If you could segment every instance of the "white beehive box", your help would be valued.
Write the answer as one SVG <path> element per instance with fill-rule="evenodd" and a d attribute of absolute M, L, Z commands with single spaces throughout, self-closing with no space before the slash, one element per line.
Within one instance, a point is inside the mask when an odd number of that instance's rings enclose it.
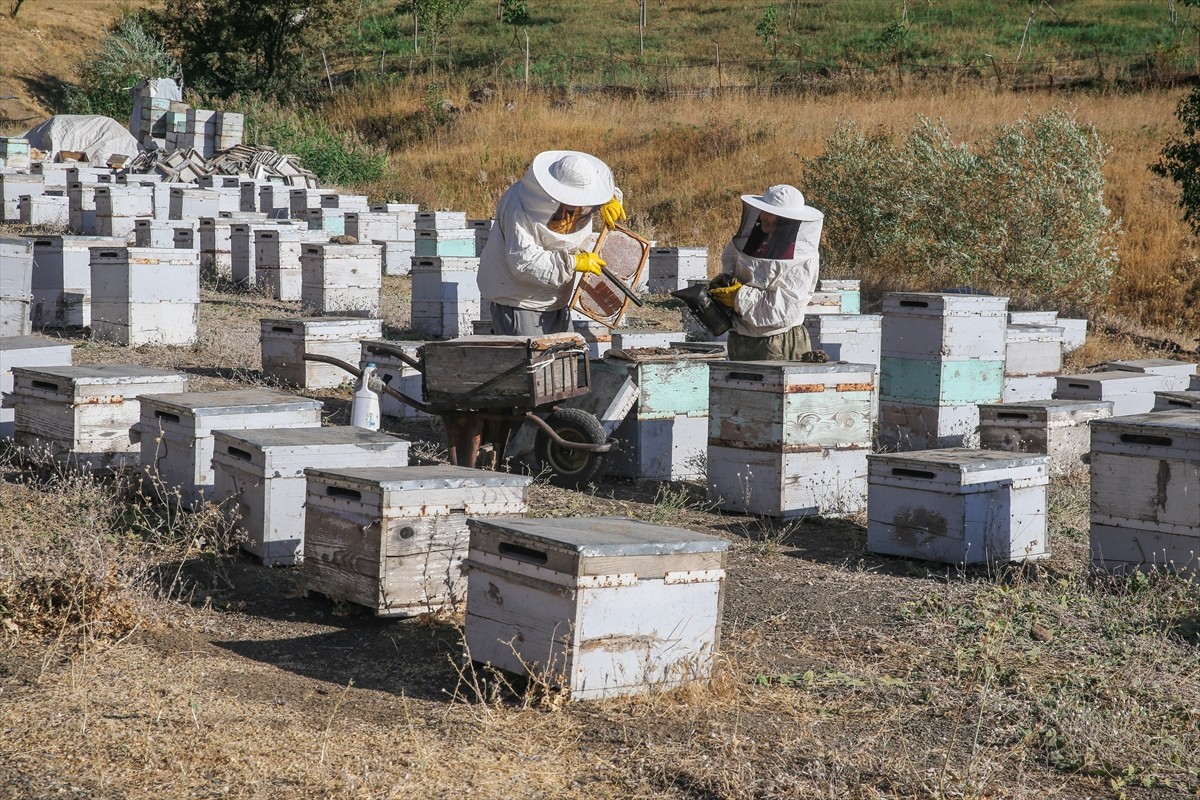
<path fill-rule="evenodd" d="M 895 358 L 1000 361 L 1004 359 L 1007 322 L 1007 298 L 961 294 L 889 293 L 884 296 L 882 320 L 882 356 Z"/>
<path fill-rule="evenodd" d="M 318 209 L 322 207 L 322 196 L 329 191 L 305 188 L 292 188 L 289 193 L 289 206 L 292 219 L 307 219 L 306 214 L 309 209 Z"/>
<path fill-rule="evenodd" d="M 474 257 L 413 257 L 411 270 L 412 294 L 411 327 L 418 335 L 430 338 L 455 338 L 473 333 L 472 322 L 480 317 L 481 303 L 477 282 L 479 259 Z"/>
<path fill-rule="evenodd" d="M 1089 321 L 1085 319 L 1069 319 L 1060 317 L 1054 324 L 1064 330 L 1063 343 L 1064 354 L 1069 353 L 1084 345 Z"/>
<path fill-rule="evenodd" d="M 18 215 L 21 224 L 32 225 L 68 226 L 70 222 L 69 207 L 69 198 L 64 195 L 46 195 L 36 196 L 24 196 L 19 199 Z"/>
<path fill-rule="evenodd" d="M 127 346 L 148 345 L 189 345 L 195 343 L 198 334 L 199 292 L 199 255 L 197 251 L 171 248 L 94 248 L 91 261 L 91 328 L 93 338 L 111 341 Z"/>
<path fill-rule="evenodd" d="M 336 469 L 356 467 L 402 467 L 408 464 L 409 442 L 383 433 L 350 426 L 329 427 L 253 429 L 213 432 L 214 501 L 231 501 L 236 511 L 237 523 L 247 536 L 241 546 L 260 558 L 266 566 L 292 565 L 302 559 L 307 483 L 304 469 Z"/>
<path fill-rule="evenodd" d="M 466 212 L 454 211 L 427 211 L 415 213 L 415 230 L 462 230 L 467 228 Z"/>
<path fill-rule="evenodd" d="M 14 411 L 3 406 L 3 398 L 12 392 L 14 385 L 13 368 L 20 367 L 69 366 L 72 362 L 73 345 L 61 340 L 54 340 L 36 336 L 0 336 L 0 438 L 12 438 L 14 434 Z"/>
<path fill-rule="evenodd" d="M 842 297 L 840 292 L 824 292 L 818 291 L 811 295 L 804 309 L 805 317 L 825 315 L 836 315 L 842 313 Z"/>
<path fill-rule="evenodd" d="M 481 256 L 484 249 L 493 229 L 495 220 L 491 219 L 468 219 L 466 224 L 468 228 L 472 229 L 475 234 L 475 257 Z"/>
<path fill-rule="evenodd" d="M 63 236 L 47 236 L 33 239 L 32 310 L 34 324 L 40 327 L 85 327 L 91 325 L 91 247 L 110 249 L 124 246 L 120 239 L 107 237 Z"/>
<path fill-rule="evenodd" d="M 271 216 L 291 217 L 290 191 L 289 187 L 273 183 L 267 183 L 258 187 L 258 204 L 256 210 Z"/>
<path fill-rule="evenodd" d="M 690 280 L 707 280 L 708 260 L 708 252 L 706 247 L 655 247 L 650 249 L 647 266 L 647 291 L 654 293 L 664 293 L 686 288 Z"/>
<path fill-rule="evenodd" d="M 380 339 L 382 335 L 382 320 L 340 317 L 316 317 L 312 318 L 271 318 L 261 320 L 261 342 L 262 368 L 264 376 L 292 385 L 310 389 L 335 388 L 353 379 L 350 373 L 332 365 L 305 361 L 302 355 L 309 353 L 331 356 L 352 364 L 358 364 L 362 340 Z"/>
<path fill-rule="evenodd" d="M 360 369 L 371 363 L 376 365 L 376 373 L 386 385 L 418 401 L 423 399 L 423 377 L 420 371 L 406 363 L 396 355 L 397 350 L 415 359 L 423 342 L 413 341 L 398 341 L 364 340 L 361 345 Z M 425 412 L 416 409 L 385 393 L 380 394 L 380 413 L 385 416 L 400 418 L 427 416 Z"/>
<path fill-rule="evenodd" d="M 1024 376 L 1046 376 L 1060 372 L 1062 365 L 1062 329 L 1057 327 L 1025 324 L 1009 324 L 1006 330 L 1005 376 L 1017 377 Z"/>
<path fill-rule="evenodd" d="M 634 398 L 632 408 L 611 434 L 620 444 L 618 449 L 606 456 L 603 464 L 609 475 L 641 481 L 686 480 L 703 477 L 707 444 L 709 396 L 708 391 L 708 367 L 712 358 L 705 354 L 681 352 L 668 355 L 652 355 L 615 358 L 611 352 L 602 361 L 592 364 L 593 381 L 600 372 L 614 372 L 633 380 Z"/>
<path fill-rule="evenodd" d="M 31 165 L 30 156 L 30 145 L 28 139 L 21 137 L 5 136 L 0 138 L 0 168 L 16 170 L 23 169 L 29 169 Z"/>
<path fill-rule="evenodd" d="M 664 690 L 709 677 L 720 638 L 727 541 L 686 530 L 615 517 L 558 519 L 472 519 L 464 638 L 468 658 L 517 674 L 527 674 L 565 691 L 572 700 L 594 699 Z"/>
<path fill-rule="evenodd" d="M 878 315 L 850 314 L 831 314 L 806 317 L 804 321 L 813 349 L 821 349 L 829 355 L 830 360 L 873 365 L 878 371 L 882 346 L 881 331 L 882 317 Z"/>
<path fill-rule="evenodd" d="M 0 236 L 0 336 L 23 336 L 31 333 L 31 294 L 33 263 L 33 239 Z"/>
<path fill-rule="evenodd" d="M 415 226 L 412 213 L 398 213 L 362 211 L 345 213 L 345 234 L 356 237 L 360 243 L 376 240 L 388 240 L 397 241 L 402 240 L 413 241 Z"/>
<path fill-rule="evenodd" d="M 1141 569 L 1159 568 L 1190 575 L 1193 580 L 1200 580 L 1200 411 L 1180 410 L 1113 418 L 1092 423 L 1091 488 L 1091 550 L 1093 566 L 1101 570 L 1120 573 Z"/>
<path fill-rule="evenodd" d="M 77 165 L 68 167 L 66 172 L 68 184 L 73 183 L 86 183 L 90 184 L 105 183 L 112 183 L 114 179 L 112 171 L 106 167 Z"/>
<path fill-rule="evenodd" d="M 643 348 L 669 348 L 673 342 L 685 339 L 684 331 L 671 331 L 652 329 L 637 330 L 633 329 L 612 329 L 611 334 L 611 344 L 613 348 L 621 350 Z"/>
<path fill-rule="evenodd" d="M 177 492 L 179 500 L 185 508 L 195 508 L 205 501 L 213 499 L 213 430 L 232 431 L 253 428 L 295 428 L 320 427 L 322 405 L 320 401 L 269 389 L 235 389 L 220 391 L 173 393 L 142 397 L 141 407 L 141 462 L 148 475 L 168 493 Z"/>
<path fill-rule="evenodd" d="M 1146 374 L 1160 375 L 1168 378 L 1163 387 L 1162 391 L 1186 391 L 1189 387 L 1191 381 L 1197 374 L 1197 363 L 1166 359 L 1152 358 L 1148 359 L 1113 361 L 1106 364 L 1105 369 L 1116 371 L 1127 371 Z"/>
<path fill-rule="evenodd" d="M 276 299 L 287 301 L 300 301 L 302 290 L 302 275 L 300 257 L 304 243 L 327 241 L 328 237 L 323 233 L 292 225 L 269 229 L 256 230 L 254 235 L 255 245 L 255 269 L 258 285 L 266 290 Z"/>
<path fill-rule="evenodd" d="M 820 448 L 802 451 L 773 451 L 711 445 L 707 449 L 707 488 L 709 501 L 728 511 L 786 519 L 815 515 L 833 517 L 850 515 L 861 511 L 866 506 L 868 448 Z"/>
<path fill-rule="evenodd" d="M 297 219 L 306 221 L 310 230 L 321 231 L 328 236 L 342 236 L 345 232 L 345 211 L 337 208 L 322 208 L 308 208 L 300 214 Z"/>
<path fill-rule="evenodd" d="M 20 218 L 19 201 L 22 196 L 32 196 L 44 194 L 46 186 L 42 176 L 15 172 L 0 173 L 0 222 L 18 222 Z"/>
<path fill-rule="evenodd" d="M 1032 401 L 1051 400 L 1057 387 L 1057 376 L 1049 375 L 1045 376 L 1005 376 L 1002 389 L 1001 402 L 1006 403 L 1018 403 Z"/>
<path fill-rule="evenodd" d="M 962 448 L 948 448 L 913 453 L 869 454 L 867 549 L 871 552 L 952 564 L 1021 561 L 1049 556 L 1046 516 L 1049 456 Z"/>
<path fill-rule="evenodd" d="M 840 315 L 858 315 L 861 311 L 861 298 L 860 281 L 856 279 L 819 279 L 818 284 L 818 292 L 829 292 L 838 293 L 841 299 L 840 306 Z"/>
<path fill-rule="evenodd" d="M 1088 461 L 1091 434 L 1088 425 L 1094 420 L 1112 417 L 1112 403 L 1108 401 L 1047 400 L 980 405 L 979 446 L 984 449 L 1050 455 L 1050 474 L 1063 474 L 1084 469 Z"/>
<path fill-rule="evenodd" d="M 1195 409 L 1200 409 L 1200 389 L 1190 391 L 1162 392 L 1155 392 L 1155 404 L 1151 411 L 1165 411 Z"/>
<path fill-rule="evenodd" d="M 97 227 L 94 196 L 96 184 L 74 181 L 69 183 L 67 191 L 70 226 L 72 232 L 82 235 L 95 235 Z"/>
<path fill-rule="evenodd" d="M 413 219 L 415 228 L 415 217 L 419 210 L 418 204 L 392 203 L 384 203 L 369 206 L 369 211 L 376 213 L 390 213 L 407 214 Z"/>
<path fill-rule="evenodd" d="M 169 220 L 185 220 L 205 218 L 215 218 L 220 216 L 220 194 L 213 190 L 194 187 L 177 186 L 171 188 L 168 214 Z"/>
<path fill-rule="evenodd" d="M 593 359 L 601 359 L 612 347 L 612 330 L 607 326 L 589 319 L 572 319 L 572 330 L 583 337 L 589 349 L 589 357 Z"/>
<path fill-rule="evenodd" d="M 410 616 L 459 605 L 465 597 L 466 582 L 460 567 L 470 544 L 466 520 L 526 513 L 530 477 L 451 466 L 381 468 L 308 469 L 303 568 L 306 589 L 320 592 L 331 599 L 352 602 L 372 608 L 378 616 Z"/>
<path fill-rule="evenodd" d="M 973 447 L 978 445 L 979 404 L 947 405 L 942 406 L 897 402 L 880 399 L 878 406 L 878 436 L 880 449 L 891 450 L 916 450 L 953 447 Z"/>
<path fill-rule="evenodd" d="M 169 222 L 147 218 L 134 220 L 134 247 L 150 247 L 171 248 L 175 247 L 175 228 Z"/>
<path fill-rule="evenodd" d="M 1154 392 L 1166 390 L 1167 385 L 1173 382 L 1173 377 L 1155 374 L 1113 370 L 1093 373 L 1057 376 L 1057 386 L 1053 396 L 1057 399 L 1092 400 L 1107 400 L 1113 402 L 1113 416 L 1122 416 L 1147 413 L 1154 407 Z"/>
<path fill-rule="evenodd" d="M 139 217 L 152 218 L 154 214 L 154 202 L 153 189 L 148 186 L 112 185 L 96 186 L 95 193 L 97 235 L 129 238 L 133 233 L 135 219 Z"/>
<path fill-rule="evenodd" d="M 383 274 L 387 276 L 402 276 L 410 274 L 412 262 L 415 255 L 415 244 L 413 239 L 390 240 L 378 239 L 370 240 L 374 244 L 382 247 Z"/>
<path fill-rule="evenodd" d="M 138 463 L 140 455 L 137 427 L 140 420 L 140 395 L 186 391 L 188 376 L 176 372 L 128 364 L 71 366 L 14 368 L 14 388 L 4 401 L 6 406 L 15 410 L 15 437 L 17 444 L 47 451 L 60 460 L 97 469 Z"/>
<path fill-rule="evenodd" d="M 360 212 L 369 212 L 368 198 L 364 195 L 341 194 L 334 191 L 321 195 L 321 207 L 326 208 L 341 209 L 345 211 Z"/>
<path fill-rule="evenodd" d="M 315 314 L 347 314 L 375 317 L 379 317 L 382 268 L 382 248 L 373 244 L 356 244 L 310 243 L 303 246 L 300 259 L 302 279 L 301 300 L 306 309 Z"/>
<path fill-rule="evenodd" d="M 1058 312 L 1051 310 L 1046 311 L 1009 311 L 1008 316 L 1009 325 L 1057 326 Z"/>

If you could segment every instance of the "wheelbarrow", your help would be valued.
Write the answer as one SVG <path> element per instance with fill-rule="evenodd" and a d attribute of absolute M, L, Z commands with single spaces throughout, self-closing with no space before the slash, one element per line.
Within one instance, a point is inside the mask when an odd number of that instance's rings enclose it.
<path fill-rule="evenodd" d="M 382 383 L 375 387 L 408 406 L 438 416 L 445 427 L 450 462 L 455 465 L 496 469 L 506 460 L 522 460 L 533 469 L 548 472 L 550 483 L 567 488 L 583 488 L 598 475 L 605 454 L 617 447 L 594 414 L 582 409 L 560 407 L 566 401 L 591 391 L 591 373 L 585 341 L 578 334 L 566 333 L 533 337 L 476 336 L 426 343 L 416 359 L 397 348 L 389 352 L 422 374 L 425 398 L 421 401 Z M 303 359 L 332 364 L 359 378 L 359 367 L 330 356 L 308 353 Z M 532 457 L 521 459 L 520 440 L 533 438 Z M 533 429 L 533 437 L 517 435 L 528 426 Z"/>

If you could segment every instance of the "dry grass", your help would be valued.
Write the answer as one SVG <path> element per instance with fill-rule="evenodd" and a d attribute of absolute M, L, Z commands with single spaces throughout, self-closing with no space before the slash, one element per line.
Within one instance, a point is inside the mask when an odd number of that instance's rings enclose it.
<path fill-rule="evenodd" d="M 1064 106 L 1082 121 L 1096 126 L 1112 151 L 1106 168 L 1108 205 L 1122 221 L 1121 266 L 1110 298 L 1113 311 L 1182 335 L 1200 330 L 1200 279 L 1193 238 L 1180 218 L 1173 184 L 1151 175 L 1147 168 L 1175 126 L 1173 111 L 1179 93 L 1162 91 L 1133 94 L 1013 94 L 974 88 L 939 91 L 912 89 L 868 97 L 849 95 L 670 101 L 620 100 L 581 95 L 561 98 L 502 92 L 496 99 L 458 114 L 452 123 L 391 153 L 396 179 L 369 187 L 373 196 L 410 198 L 428 207 L 465 209 L 471 217 L 489 217 L 500 194 L 522 174 L 532 154 L 544 149 L 569 147 L 592 151 L 611 163 L 625 194 L 635 227 L 663 244 L 704 245 L 716 254 L 730 235 L 739 213 L 737 196 L 785 180 L 804 185 L 801 160 L 821 153 L 825 139 L 839 119 L 855 119 L 862 127 L 887 126 L 904 132 L 919 114 L 943 119 L 956 137 L 968 142 L 987 135 L 995 126 Z M 339 98 L 329 113 L 336 124 L 361 130 L 398 130 L 419 113 L 426 99 L 416 88 L 371 89 Z M 465 93 L 451 93 L 454 100 L 466 108 Z"/>

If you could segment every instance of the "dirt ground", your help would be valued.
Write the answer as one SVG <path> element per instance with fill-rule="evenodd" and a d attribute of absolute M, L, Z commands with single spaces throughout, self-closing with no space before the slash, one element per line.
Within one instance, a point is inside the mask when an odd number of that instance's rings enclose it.
<path fill-rule="evenodd" d="M 491 674 L 462 660 L 461 616 L 391 620 L 305 592 L 296 569 L 270 568 L 187 534 L 179 558 L 136 568 L 122 516 L 102 525 L 111 493 L 85 479 L 35 478 L 10 453 L 0 465 L 0 585 L 29 591 L 0 591 L 0 796 L 16 798 L 394 798 L 411 796 L 496 798 L 1173 797 L 1200 793 L 1200 590 L 1181 580 L 1117 581 L 1091 577 L 1087 570 L 1087 477 L 1055 481 L 1050 498 L 1052 558 L 1023 568 L 960 569 L 867 554 L 863 519 L 809 519 L 787 524 L 713 511 L 699 485 L 604 483 L 582 493 L 535 484 L 529 505 L 534 516 L 622 515 L 714 534 L 730 542 L 721 660 L 711 683 L 629 699 L 567 704 L 543 687 Z M 192 348 L 123 348 L 76 339 L 75 363 L 134 362 L 183 369 L 200 391 L 259 382 L 258 318 L 297 314 L 295 305 L 209 288 L 203 292 L 201 341 Z M 408 279 L 388 278 L 385 291 L 388 334 L 403 337 Z M 386 429 L 413 439 L 427 457 L 440 450 L 439 429 L 429 422 L 387 423 Z M 1128 340 L 1090 342 L 1074 363 L 1142 352 Z M 314 393 L 326 402 L 326 424 L 347 423 L 349 389 Z M 85 593 L 68 582 L 81 574 L 100 575 L 101 588 Z M 677 312 L 658 306 L 640 324 L 668 323 Z M 118 599 L 90 618 L 82 606 L 103 603 L 107 590 Z M 52 592 L 44 590 L 51 562 L 63 564 Z M 54 597 L 38 615 L 20 599 Z"/>

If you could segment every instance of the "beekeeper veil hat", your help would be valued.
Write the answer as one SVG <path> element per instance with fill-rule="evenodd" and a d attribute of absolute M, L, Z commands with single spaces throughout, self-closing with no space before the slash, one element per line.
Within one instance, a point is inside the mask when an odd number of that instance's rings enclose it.
<path fill-rule="evenodd" d="M 601 205 L 614 197 L 615 185 L 610 168 L 602 161 L 586 152 L 555 150 L 539 153 L 533 160 L 532 169 L 538 183 L 549 196 L 563 205 L 584 207 Z"/>
<path fill-rule="evenodd" d="M 760 195 L 742 195 L 743 210 L 741 224 L 733 239 L 735 247 L 747 256 L 759 252 L 759 257 L 779 260 L 817 257 L 817 250 L 824 219 L 822 212 L 806 204 L 803 194 L 796 187 L 786 184 L 779 184 L 770 187 Z M 761 216 L 764 211 L 778 218 L 770 234 L 763 228 Z"/>

